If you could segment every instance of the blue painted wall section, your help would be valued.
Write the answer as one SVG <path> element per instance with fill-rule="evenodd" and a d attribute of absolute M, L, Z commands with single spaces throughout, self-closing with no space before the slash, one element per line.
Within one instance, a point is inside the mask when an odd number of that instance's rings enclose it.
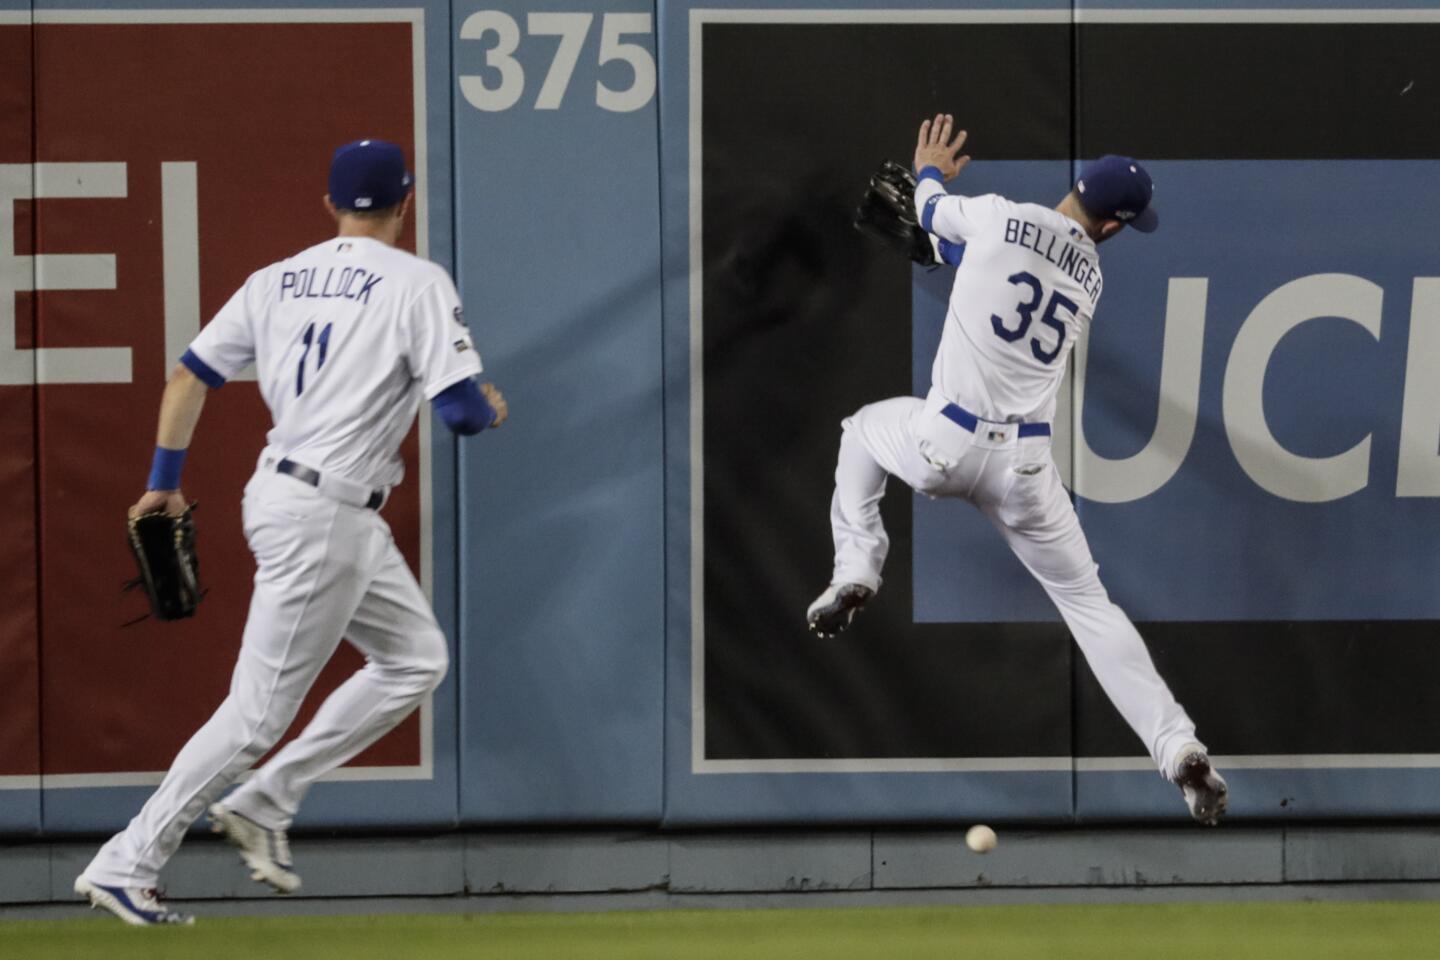
<path fill-rule="evenodd" d="M 469 822 L 654 821 L 660 813 L 663 691 L 659 198 L 652 7 L 637 2 L 508 2 L 455 4 L 456 184 L 461 292 L 489 373 L 511 402 L 511 422 L 461 449 L 463 742 L 462 817 Z"/>

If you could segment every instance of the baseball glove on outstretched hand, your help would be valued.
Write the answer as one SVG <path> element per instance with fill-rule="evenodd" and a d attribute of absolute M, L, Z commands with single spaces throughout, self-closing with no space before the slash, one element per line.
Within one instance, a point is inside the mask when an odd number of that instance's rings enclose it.
<path fill-rule="evenodd" d="M 172 516 L 162 512 L 149 513 L 128 520 L 129 543 L 137 564 L 139 576 L 129 585 L 143 586 L 149 599 L 152 613 L 156 619 L 169 621 L 193 616 L 203 594 L 198 583 L 198 558 L 195 551 L 195 528 L 193 520 L 195 505 L 191 504 L 180 516 Z"/>
<path fill-rule="evenodd" d="M 919 224 L 914 207 L 915 178 L 908 168 L 887 159 L 870 178 L 868 189 L 855 215 L 854 224 L 860 231 L 881 241 L 896 251 L 923 266 L 935 266 L 940 263 L 930 236 Z"/>

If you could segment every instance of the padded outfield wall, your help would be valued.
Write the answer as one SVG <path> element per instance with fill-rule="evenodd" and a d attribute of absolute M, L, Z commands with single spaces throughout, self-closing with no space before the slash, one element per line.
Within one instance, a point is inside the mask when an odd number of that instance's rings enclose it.
<path fill-rule="evenodd" d="M 267 423 L 254 383 L 230 383 L 208 404 L 186 487 L 199 500 L 208 598 L 193 622 L 124 627 L 140 600 L 118 594 L 130 561 L 114 526 L 144 473 L 163 378 L 187 340 L 251 270 L 326 235 L 322 174 L 334 144 L 364 134 L 400 141 L 418 166 L 420 215 L 407 244 L 453 269 L 489 373 L 512 400 L 510 425 L 459 445 L 426 417 L 407 443 L 408 480 L 385 512 L 452 640 L 455 668 L 424 709 L 313 793 L 303 827 L 1150 819 L 1184 814 L 1104 697 L 1042 593 L 969 508 L 892 489 L 884 509 L 893 542 L 884 591 L 851 632 L 824 644 L 805 634 L 802 611 L 829 574 L 828 501 L 840 420 L 864 402 L 925 390 L 950 278 L 890 259 L 847 225 L 866 175 L 882 158 L 908 159 L 919 117 L 946 109 L 970 130 L 974 162 L 952 189 L 1055 202 L 1082 159 L 1113 151 L 1142 156 L 1155 176 L 1163 230 L 1105 245 L 1106 297 L 1072 364 L 1054 444 L 1104 577 L 1230 775 L 1238 818 L 1411 816 L 1439 814 L 1440 726 L 1434 715 L 1440 471 L 1440 265 L 1426 227 L 1440 215 L 1440 4 L 1177 11 L 1156 6 L 911 4 L 902 10 L 841 3 L 427 2 L 401 8 L 0 3 L 0 481 L 13 515 L 0 555 L 0 832 L 100 832 L 123 824 L 184 740 L 225 694 L 254 568 L 239 531 L 238 500 Z M 326 673 L 306 711 L 358 663 L 347 650 Z"/>

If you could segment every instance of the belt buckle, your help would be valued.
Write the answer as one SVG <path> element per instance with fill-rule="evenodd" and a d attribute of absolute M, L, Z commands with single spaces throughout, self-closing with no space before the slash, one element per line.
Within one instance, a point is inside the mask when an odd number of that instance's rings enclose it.
<path fill-rule="evenodd" d="M 992 443 L 1005 443 L 1011 438 L 1014 424 L 998 424 L 987 422 L 984 425 L 985 436 L 986 440 Z"/>

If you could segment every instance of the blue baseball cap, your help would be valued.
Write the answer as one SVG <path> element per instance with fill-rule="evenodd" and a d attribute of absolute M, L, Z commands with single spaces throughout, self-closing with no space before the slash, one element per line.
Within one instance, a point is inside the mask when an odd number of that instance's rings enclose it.
<path fill-rule="evenodd" d="M 329 196 L 337 208 L 362 211 L 389 207 L 403 201 L 413 182 L 413 177 L 407 170 L 402 150 L 395 144 L 380 139 L 364 139 L 350 142 L 338 148 L 334 154 L 329 174 Z"/>
<path fill-rule="evenodd" d="M 1151 205 L 1153 193 L 1153 181 L 1141 164 L 1132 158 L 1114 155 L 1106 155 L 1086 164 L 1081 170 L 1075 188 L 1086 211 L 1097 218 L 1118 220 L 1139 231 L 1149 233 L 1158 227 L 1159 217 Z"/>

